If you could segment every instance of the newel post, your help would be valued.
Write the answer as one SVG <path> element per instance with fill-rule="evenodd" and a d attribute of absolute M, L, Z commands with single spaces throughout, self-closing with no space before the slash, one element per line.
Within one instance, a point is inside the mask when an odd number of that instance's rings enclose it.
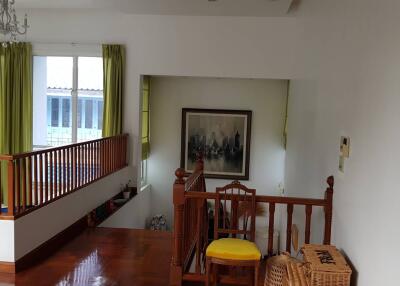
<path fill-rule="evenodd" d="M 331 244 L 331 237 L 332 221 L 332 217 L 333 197 L 334 177 L 330 175 L 327 180 L 328 187 L 325 193 L 325 197 L 326 203 L 324 210 L 325 208 L 325 223 L 324 240 L 324 244 L 327 245 Z"/>
<path fill-rule="evenodd" d="M 8 194 L 8 205 L 7 207 L 8 211 L 7 215 L 12 216 L 14 215 L 15 204 L 14 191 L 14 162 L 11 160 L 9 160 L 7 164 L 7 170 L 8 176 L 7 174 Z"/>
<path fill-rule="evenodd" d="M 170 285 L 178 286 L 182 285 L 182 276 L 183 274 L 182 263 L 183 257 L 182 259 L 183 241 L 184 236 L 183 229 L 184 218 L 185 186 L 185 182 L 184 177 L 185 173 L 184 169 L 180 168 L 175 171 L 176 179 L 173 188 L 174 219 L 173 245 L 172 249 L 173 253 L 170 272 Z"/>

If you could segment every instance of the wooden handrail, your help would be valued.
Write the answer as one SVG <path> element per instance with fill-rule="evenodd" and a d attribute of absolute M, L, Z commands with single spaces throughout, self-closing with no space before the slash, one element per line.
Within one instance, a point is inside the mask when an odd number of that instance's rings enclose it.
<path fill-rule="evenodd" d="M 5 169 L 0 163 L 0 172 L 7 172 L 7 192 L 8 196 L 7 205 L 7 214 L 1 213 L 0 219 L 15 219 L 55 201 L 127 166 L 127 154 L 128 134 L 114 136 L 88 141 L 35 151 L 11 155 L 0 155 L 0 162 L 7 162 L 7 166 Z"/>
<path fill-rule="evenodd" d="M 46 153 L 53 151 L 65 150 L 65 149 L 82 146 L 89 143 L 95 143 L 108 140 L 117 137 L 115 136 L 108 136 L 110 137 L 105 137 L 97 139 L 79 142 L 80 143 L 75 143 L 54 147 L 45 148 L 40 150 L 25 152 L 20 153 L 11 155 L 12 154 L 4 154 L 0 155 L 0 160 L 5 161 L 9 161 L 17 159 L 25 158 L 30 156 L 43 154 Z M 128 137 L 128 134 L 123 134 L 117 136 Z"/>
<path fill-rule="evenodd" d="M 256 195 L 256 202 L 269 203 L 281 204 L 304 205 L 308 205 L 325 207 L 327 205 L 327 201 L 324 199 L 312 199 L 292 197 L 267 196 L 263 195 Z M 214 200 L 218 197 L 216 193 L 206 192 L 191 192 L 189 191 L 185 193 L 185 199 L 207 199 Z M 232 195 L 225 195 L 220 195 L 225 199 L 231 199 Z M 240 196 L 234 195 L 240 200 L 244 200 L 244 196 Z"/>

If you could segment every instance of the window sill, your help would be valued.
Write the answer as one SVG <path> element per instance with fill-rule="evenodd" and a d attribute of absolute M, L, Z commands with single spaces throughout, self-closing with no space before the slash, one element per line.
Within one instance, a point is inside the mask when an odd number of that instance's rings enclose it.
<path fill-rule="evenodd" d="M 142 186 L 141 185 L 140 192 L 146 191 L 150 191 L 151 189 L 151 184 L 146 184 Z"/>

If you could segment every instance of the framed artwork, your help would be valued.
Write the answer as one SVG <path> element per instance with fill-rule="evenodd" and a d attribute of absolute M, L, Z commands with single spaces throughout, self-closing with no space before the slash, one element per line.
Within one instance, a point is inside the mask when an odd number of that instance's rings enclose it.
<path fill-rule="evenodd" d="M 249 180 L 250 149 L 251 129 L 252 111 L 230 110 L 198 109 L 183 108 L 182 113 L 181 156 L 181 167 L 185 169 L 186 175 L 188 175 L 194 171 L 197 159 L 202 155 L 204 162 L 204 175 L 208 178 L 212 178 L 242 180 Z"/>

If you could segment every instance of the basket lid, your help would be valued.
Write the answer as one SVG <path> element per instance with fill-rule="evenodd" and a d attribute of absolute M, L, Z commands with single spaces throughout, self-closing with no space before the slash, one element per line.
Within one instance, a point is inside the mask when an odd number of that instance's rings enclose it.
<path fill-rule="evenodd" d="M 316 245 L 308 244 L 303 247 L 302 250 L 304 257 L 305 262 L 309 263 L 308 267 L 313 271 L 336 272 L 347 273 L 351 273 L 352 271 L 342 254 L 338 251 L 336 247 L 331 245 Z"/>

